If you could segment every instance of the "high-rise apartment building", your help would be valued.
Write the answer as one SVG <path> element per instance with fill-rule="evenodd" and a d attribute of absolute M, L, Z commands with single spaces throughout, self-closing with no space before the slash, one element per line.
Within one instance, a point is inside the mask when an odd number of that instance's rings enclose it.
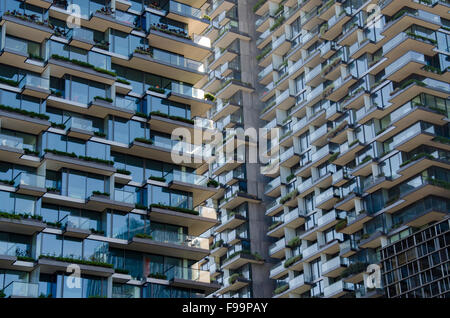
<path fill-rule="evenodd" d="M 0 5 L 0 124 L 0 292 L 1 297 L 179 297 L 204 297 L 221 286 L 211 281 L 209 271 L 202 269 L 202 259 L 209 254 L 210 238 L 201 235 L 217 223 L 216 210 L 205 202 L 219 193 L 216 182 L 209 178 L 207 162 L 199 160 L 203 143 L 170 138 L 174 129 L 181 128 L 190 133 L 211 133 L 214 127 L 206 117 L 214 105 L 212 97 L 199 88 L 207 76 L 204 61 L 212 52 L 209 39 L 201 35 L 210 25 L 201 8 L 205 1 L 54 0 L 31 1 L 1 0 Z M 182 146 L 184 162 L 175 162 L 171 152 Z"/>
<path fill-rule="evenodd" d="M 266 234 L 276 240 L 268 254 L 280 261 L 270 270 L 270 278 L 278 282 L 273 297 L 385 297 L 383 284 L 373 285 L 367 265 L 380 266 L 382 249 L 425 225 L 449 217 L 449 96 L 450 92 L 449 75 L 450 5 L 448 1 L 395 0 L 377 1 L 354 0 L 340 1 L 282 1 L 258 1 L 253 9 L 259 17 L 255 25 L 260 35 L 256 44 L 261 53 L 256 57 L 261 68 L 257 81 L 265 87 L 259 92 L 262 104 L 260 117 L 267 121 L 267 128 L 280 127 L 279 139 L 270 149 L 275 164 L 280 164 L 280 171 L 268 176 L 273 178 L 264 193 L 273 198 L 273 203 L 267 207 L 266 214 L 274 219 Z M 442 284 L 439 295 L 444 295 L 449 284 Z M 448 248 L 441 253 L 445 260 L 448 256 Z"/>
<path fill-rule="evenodd" d="M 222 298 L 401 297 L 445 297 L 448 293 L 448 219 L 450 210 L 449 129 L 450 2 L 434 0 L 217 0 L 0 0 L 0 297 L 218 297 Z M 268 139 L 265 157 L 255 162 L 251 149 Z M 253 138 L 249 131 L 267 128 Z"/>

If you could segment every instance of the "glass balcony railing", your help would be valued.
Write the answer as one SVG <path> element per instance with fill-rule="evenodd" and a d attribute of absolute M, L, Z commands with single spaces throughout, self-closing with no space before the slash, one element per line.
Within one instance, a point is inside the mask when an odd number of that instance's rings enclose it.
<path fill-rule="evenodd" d="M 168 280 L 176 279 L 180 279 L 199 282 L 206 283 L 210 283 L 210 272 L 208 271 L 193 268 L 189 267 L 173 266 L 167 269 L 164 274 L 166 275 Z"/>
<path fill-rule="evenodd" d="M 281 176 L 278 176 L 278 177 L 274 179 L 267 184 L 265 186 L 265 193 L 269 192 L 274 189 L 280 186 L 281 184 Z"/>
<path fill-rule="evenodd" d="M 90 42 L 94 42 L 94 33 L 92 30 L 83 28 L 71 28 L 67 33 L 66 39 L 74 39 L 84 41 L 89 43 Z"/>
<path fill-rule="evenodd" d="M 199 175 L 194 173 L 185 172 L 177 170 L 174 170 L 166 175 L 165 176 L 166 182 L 177 181 L 187 183 L 198 186 L 206 186 L 208 179 L 208 177 L 203 175 Z"/>
<path fill-rule="evenodd" d="M 14 179 L 14 186 L 17 187 L 21 185 L 32 186 L 34 187 L 45 188 L 45 176 L 38 175 L 33 173 L 21 172 Z"/>
<path fill-rule="evenodd" d="M 188 97 L 199 99 L 203 100 L 205 95 L 203 90 L 199 89 L 179 83 L 172 82 L 171 84 L 171 88 L 170 88 L 172 92 L 187 96 Z"/>
<path fill-rule="evenodd" d="M 4 146 L 14 148 L 21 150 L 23 150 L 25 145 L 24 144 L 23 138 L 17 137 L 12 136 L 3 134 L 0 133 L 0 146 Z"/>
<path fill-rule="evenodd" d="M 3 289 L 4 294 L 8 297 L 19 297 L 36 298 L 38 297 L 38 293 L 39 285 L 36 283 L 31 283 L 18 281 L 14 281 L 10 283 Z"/>
<path fill-rule="evenodd" d="M 175 54 L 165 51 L 160 50 L 155 48 L 152 49 L 153 58 L 167 63 L 173 65 L 186 68 L 195 71 L 202 73 L 206 71 L 203 63 Z"/>
<path fill-rule="evenodd" d="M 199 213 L 199 216 L 212 219 L 217 219 L 217 212 L 215 208 L 208 207 L 204 206 L 199 206 L 197 209 Z"/>
<path fill-rule="evenodd" d="M 316 196 L 315 199 L 316 205 L 320 205 L 320 204 L 325 202 L 339 195 L 339 193 L 338 189 L 331 187 L 330 188 Z"/>
<path fill-rule="evenodd" d="M 202 18 L 202 12 L 201 10 L 179 2 L 171 0 L 169 6 L 169 12 L 171 12 L 175 13 L 189 17 L 200 18 Z"/>
<path fill-rule="evenodd" d="M 92 132 L 94 130 L 92 121 L 90 120 L 78 117 L 69 117 L 64 124 L 67 130 L 71 128 Z"/>
<path fill-rule="evenodd" d="M 30 257 L 31 255 L 31 244 L 26 243 L 14 242 L 10 240 L 8 241 L 7 239 L 1 238 L 0 241 L 0 255 L 17 256 L 25 256 Z"/>
<path fill-rule="evenodd" d="M 301 286 L 305 284 L 305 278 L 304 274 L 301 274 L 297 276 L 296 277 L 289 281 L 289 287 L 292 288 L 299 286 Z"/>
<path fill-rule="evenodd" d="M 44 90 L 49 90 L 50 88 L 50 80 L 47 78 L 45 78 L 31 74 L 26 74 L 22 79 L 19 84 L 19 88 L 20 86 L 22 88 L 26 86 L 28 87 L 32 87 Z"/>
<path fill-rule="evenodd" d="M 318 218 L 317 222 L 318 226 L 321 226 L 330 222 L 337 219 L 339 215 L 338 214 L 336 210 L 334 210 L 327 213 L 319 218 Z"/>
<path fill-rule="evenodd" d="M 405 54 L 404 54 L 398 59 L 396 61 L 389 65 L 385 68 L 385 72 L 387 76 L 391 74 L 399 69 L 409 63 L 414 62 L 420 63 L 426 65 L 425 56 L 422 54 L 414 51 L 410 51 Z"/>
<path fill-rule="evenodd" d="M 336 257 L 324 263 L 322 263 L 322 272 L 327 272 L 331 270 L 335 269 L 340 266 L 348 265 L 348 260 L 347 258 L 343 258 L 339 256 Z"/>
<path fill-rule="evenodd" d="M 116 201 L 117 201 L 129 204 L 133 204 L 137 203 L 137 193 L 128 191 L 117 189 L 114 190 L 114 195 L 113 199 Z"/>
<path fill-rule="evenodd" d="M 303 258 L 306 258 L 316 253 L 317 253 L 318 249 L 318 243 L 314 243 L 314 244 L 310 246 L 302 251 Z"/>
<path fill-rule="evenodd" d="M 157 242 L 174 244 L 176 245 L 188 247 L 199 248 L 209 250 L 209 239 L 205 238 L 197 237 L 176 232 L 166 231 L 164 230 L 154 229 L 149 233 L 153 240 Z"/>
<path fill-rule="evenodd" d="M 137 105 L 135 101 L 130 99 L 125 98 L 118 96 L 116 96 L 114 105 L 119 108 L 135 112 L 137 109 Z"/>
<path fill-rule="evenodd" d="M 284 248 L 285 248 L 286 244 L 285 238 L 283 238 L 279 240 L 275 243 L 273 244 L 269 247 L 269 254 L 271 254 L 271 255 Z"/>
<path fill-rule="evenodd" d="M 335 294 L 345 290 L 353 290 L 353 284 L 349 284 L 341 280 L 339 281 L 334 283 L 324 288 L 324 297 L 328 297 Z"/>
<path fill-rule="evenodd" d="M 61 223 L 62 227 L 63 228 L 67 229 L 68 228 L 72 228 L 89 231 L 90 229 L 90 219 L 88 218 L 78 216 L 70 215 L 66 215 L 64 218 L 59 221 Z"/>

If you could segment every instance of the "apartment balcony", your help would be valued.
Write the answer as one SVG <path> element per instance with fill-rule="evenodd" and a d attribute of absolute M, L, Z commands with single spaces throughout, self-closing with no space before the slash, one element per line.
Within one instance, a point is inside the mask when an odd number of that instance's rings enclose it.
<path fill-rule="evenodd" d="M 393 104 L 386 109 L 389 110 L 402 106 L 411 100 L 416 96 L 422 93 L 432 95 L 446 99 L 448 97 L 450 89 L 450 84 L 446 82 L 441 81 L 430 78 L 426 78 L 422 80 L 417 80 L 405 81 L 399 84 L 399 85 L 391 94 L 391 99 L 388 101 Z M 380 118 L 386 114 L 380 113 Z"/>
<path fill-rule="evenodd" d="M 5 298 L 38 298 L 39 284 L 35 283 L 31 283 L 20 281 L 13 281 L 8 284 L 8 285 L 4 287 L 3 292 L 5 294 Z"/>
<path fill-rule="evenodd" d="M 345 226 L 337 231 L 349 235 L 363 229 L 363 225 L 367 222 L 372 219 L 372 216 L 365 210 L 361 210 L 361 211 L 349 213 L 347 217 L 346 221 L 344 221 Z"/>
<path fill-rule="evenodd" d="M 219 175 L 227 171 L 230 171 L 235 169 L 244 163 L 244 158 L 238 156 L 234 156 L 230 155 L 231 156 L 226 156 L 226 158 L 220 157 L 213 163 L 210 170 L 215 175 Z"/>
<path fill-rule="evenodd" d="M 284 234 L 284 220 L 283 216 L 273 216 L 272 219 L 272 224 L 268 227 L 267 236 L 271 237 L 278 238 L 282 237 Z"/>
<path fill-rule="evenodd" d="M 51 94 L 49 85 L 50 81 L 48 78 L 44 78 L 39 76 L 31 75 L 33 74 L 26 74 L 19 83 L 19 86 L 22 90 L 22 94 L 23 94 L 43 99 L 47 98 Z"/>
<path fill-rule="evenodd" d="M 327 143 L 327 141 L 328 133 L 331 129 L 328 123 L 327 123 L 323 125 L 314 130 L 310 135 L 310 143 L 315 146 L 320 147 L 321 147 Z"/>
<path fill-rule="evenodd" d="M 340 276 L 345 269 L 347 268 L 348 264 L 348 259 L 338 256 L 329 260 L 324 263 L 322 263 L 322 275 L 326 277 L 331 277 L 335 278 Z"/>
<path fill-rule="evenodd" d="M 220 233 L 227 230 L 231 230 L 236 228 L 246 222 L 247 222 L 247 217 L 244 215 L 240 213 L 236 212 L 231 212 L 233 213 L 227 214 L 221 218 L 220 223 L 215 229 L 215 232 Z"/>
<path fill-rule="evenodd" d="M 260 84 L 264 85 L 268 85 L 273 79 L 273 75 L 274 69 L 273 64 L 270 64 L 262 70 L 258 75 L 258 80 Z"/>
<path fill-rule="evenodd" d="M 312 10 L 308 11 L 305 11 L 306 13 L 303 17 L 301 25 L 302 28 L 308 31 L 310 31 L 321 22 L 321 20 L 318 14 L 318 9 L 317 7 Z"/>
<path fill-rule="evenodd" d="M 241 108 L 241 107 L 238 102 L 229 100 L 231 101 L 222 101 L 217 103 L 215 107 L 211 110 L 212 114 L 211 113 L 211 118 L 213 121 L 217 121 L 221 118 L 225 117 L 232 114 Z"/>
<path fill-rule="evenodd" d="M 229 99 L 239 91 L 241 91 L 249 93 L 254 91 L 250 84 L 242 82 L 242 81 L 232 78 L 230 78 L 221 83 L 221 88 L 217 91 L 216 96 L 217 98 L 224 99 Z"/>
<path fill-rule="evenodd" d="M 434 43 L 435 39 L 431 38 L 423 37 L 414 33 L 401 32 L 394 37 L 383 45 L 383 56 L 389 58 L 389 60 L 395 61 L 402 57 L 406 53 L 410 51 L 415 51 L 428 56 L 434 56 L 438 52 L 434 51 L 435 45 Z"/>
<path fill-rule="evenodd" d="M 110 242 L 110 246 L 114 247 L 152 254 L 156 254 L 174 257 L 181 257 L 198 261 L 205 257 L 209 254 L 209 239 L 194 236 L 179 234 L 174 236 L 172 232 L 158 231 L 154 231 L 150 233 L 149 238 L 132 237 L 124 247 L 122 243 Z"/>
<path fill-rule="evenodd" d="M 63 235 L 67 236 L 72 237 L 83 239 L 87 238 L 88 236 L 92 234 L 91 227 L 91 223 L 89 218 L 82 217 L 71 215 L 67 215 L 59 221 L 61 223 L 62 231 Z"/>
<path fill-rule="evenodd" d="M 332 87 L 332 91 L 328 94 L 326 98 L 335 102 L 337 102 L 346 96 L 350 87 L 357 82 L 357 78 L 349 74 L 346 78 L 340 77 L 331 84 L 333 88 Z M 327 88 L 324 89 L 327 90 Z"/>
<path fill-rule="evenodd" d="M 348 22 L 351 18 L 344 9 L 340 9 L 342 10 L 339 15 L 333 15 L 329 20 L 325 18 L 326 23 L 326 27 L 323 27 L 323 32 L 322 30 L 321 38 L 331 41 L 341 34 L 343 29 L 344 24 Z M 324 14 L 328 14 L 325 10 Z"/>
<path fill-rule="evenodd" d="M 16 16 L 11 13 L 5 13 L 5 11 L 1 17 L 0 26 L 6 26 L 8 34 L 19 36 L 28 40 L 41 43 L 45 40 L 51 37 L 53 31 L 48 24 L 38 20 L 35 21 L 31 19 L 21 15 Z"/>
<path fill-rule="evenodd" d="M 218 263 L 213 263 L 209 268 L 210 276 L 213 280 L 214 279 L 223 273 L 222 272 L 220 269 L 220 265 L 216 264 Z"/>
<path fill-rule="evenodd" d="M 403 0 L 399 1 L 387 0 L 382 3 L 381 9 L 381 13 L 390 16 L 394 16 L 401 9 L 406 5 L 411 8 L 418 10 L 420 9 L 429 11 L 435 14 L 441 14 L 448 11 L 448 5 L 443 1 L 436 1 L 434 0 L 429 4 L 425 2 L 415 1 L 411 1 L 413 2 Z"/>
<path fill-rule="evenodd" d="M 255 196 L 244 192 L 238 191 L 231 194 L 232 195 L 226 197 L 220 205 L 219 208 L 222 209 L 233 209 L 238 206 L 244 203 L 244 202 L 253 203 L 258 203 L 261 201 Z"/>
<path fill-rule="evenodd" d="M 299 154 L 295 151 L 295 147 L 293 146 L 292 146 L 280 154 L 280 164 L 281 166 L 290 168 L 295 165 L 299 162 L 300 158 Z"/>
<path fill-rule="evenodd" d="M 214 47 L 225 48 L 229 46 L 232 42 L 238 39 L 246 41 L 250 41 L 251 39 L 248 35 L 243 33 L 239 30 L 238 23 L 239 22 L 231 20 L 220 29 L 218 37 L 213 44 Z"/>
<path fill-rule="evenodd" d="M 313 192 L 314 192 L 314 189 L 312 177 L 309 178 L 303 181 L 303 182 L 298 185 L 298 189 L 300 196 L 300 197 L 304 197 Z"/>
<path fill-rule="evenodd" d="M 270 257 L 274 258 L 281 259 L 285 257 L 285 252 L 286 242 L 284 237 L 282 238 L 273 244 L 269 247 L 269 253 Z"/>
<path fill-rule="evenodd" d="M 245 265 L 246 264 L 262 264 L 265 262 L 264 261 L 257 258 L 253 255 L 246 253 L 242 251 L 237 254 L 233 256 L 234 255 L 229 255 L 233 257 L 227 259 L 223 262 L 222 267 L 224 269 L 233 270 L 241 267 Z"/>
<path fill-rule="evenodd" d="M 216 210 L 210 207 L 200 206 L 197 208 L 198 214 L 193 214 L 181 212 L 175 208 L 160 206 L 162 207 L 154 206 L 150 206 L 149 211 L 149 216 L 150 220 L 157 222 L 176 225 L 187 227 L 190 235 L 198 236 L 210 229 L 218 224 Z"/>
<path fill-rule="evenodd" d="M 172 53 L 157 49 L 158 48 L 143 49 L 142 47 L 135 49 L 128 57 L 123 57 L 111 56 L 112 63 L 118 64 L 126 67 L 130 67 L 136 69 L 144 69 L 151 68 L 153 74 L 169 77 L 174 80 L 186 82 L 186 83 L 197 84 L 206 76 L 204 64 L 195 60 Z"/>
<path fill-rule="evenodd" d="M 46 159 L 47 169 L 57 171 L 62 168 L 74 169 L 80 171 L 88 172 L 108 176 L 110 176 L 115 173 L 116 169 L 112 166 L 105 163 L 101 163 L 90 161 L 85 160 L 64 155 L 60 154 L 55 154 L 50 152 L 46 152 L 43 157 L 44 161 Z"/>
<path fill-rule="evenodd" d="M 272 42 L 272 49 L 271 54 L 273 54 L 281 56 L 285 55 L 290 49 L 292 45 L 290 40 L 287 38 L 286 34 L 283 33 L 279 38 Z"/>
<path fill-rule="evenodd" d="M 317 150 L 312 154 L 311 159 L 312 161 L 314 166 L 316 167 L 327 161 L 331 156 L 333 153 L 329 144 L 328 144 Z"/>
<path fill-rule="evenodd" d="M 265 215 L 268 216 L 273 216 L 282 210 L 283 210 L 283 205 L 279 202 L 279 198 L 276 198 L 278 199 L 272 201 L 266 206 L 266 210 Z"/>
<path fill-rule="evenodd" d="M 178 170 L 173 170 L 172 172 L 168 173 L 165 177 L 170 189 L 173 189 L 192 193 L 193 205 L 195 207 L 199 205 L 213 196 L 217 191 L 217 189 L 209 186 L 207 186 L 208 179 L 206 176 L 193 173 L 182 172 Z"/>
<path fill-rule="evenodd" d="M 265 185 L 264 192 L 265 196 L 276 197 L 280 196 L 281 192 L 281 186 L 282 184 L 281 180 L 281 176 L 280 176 L 276 178 L 272 180 L 272 181 Z"/>
<path fill-rule="evenodd" d="M 170 267 L 165 273 L 169 282 L 170 286 L 185 288 L 189 288 L 193 289 L 202 290 L 208 293 L 214 292 L 220 288 L 220 285 L 216 283 L 211 283 L 210 276 L 210 272 L 208 271 L 198 269 L 198 264 L 195 264 L 191 267 L 182 267 L 178 266 Z"/>
<path fill-rule="evenodd" d="M 71 75 L 98 82 L 104 83 L 108 85 L 114 85 L 115 80 L 115 76 L 97 71 L 89 67 L 85 66 L 81 66 L 72 62 L 53 57 L 48 60 L 48 65 L 50 66 L 50 70 L 51 76 L 55 77 L 60 78 L 66 75 Z"/>
<path fill-rule="evenodd" d="M 269 12 L 266 12 L 265 14 L 257 19 L 255 23 L 256 27 L 256 32 L 263 33 L 269 29 L 270 25 L 271 17 L 272 17 Z"/>
<path fill-rule="evenodd" d="M 0 109 L 1 127 L 6 129 L 17 130 L 18 128 L 22 132 L 29 133 L 35 135 L 37 135 L 44 131 L 48 129 L 51 125 L 49 121 L 43 118 L 32 117 L 21 113 L 4 109 Z M 5 135 L 0 135 L 0 140 L 4 140 L 0 142 L 0 146 L 7 146 L 12 148 L 21 149 L 23 150 L 23 142 L 19 142 L 17 138 L 17 142 L 13 142 L 13 136 L 9 137 Z"/>
<path fill-rule="evenodd" d="M 334 159 L 333 164 L 341 166 L 343 166 L 355 157 L 356 153 L 364 148 L 364 144 L 357 140 L 354 141 L 350 143 L 348 141 L 340 146 L 339 149 L 339 154 L 335 160 Z"/>
<path fill-rule="evenodd" d="M 295 209 L 291 211 L 284 215 L 283 226 L 287 228 L 295 229 L 304 224 L 306 220 L 306 217 L 305 212 L 301 211 L 299 208 L 295 208 Z"/>
<path fill-rule="evenodd" d="M 223 12 L 229 11 L 231 9 L 235 6 L 235 1 L 233 0 L 216 0 L 218 1 L 213 1 L 207 9 L 206 12 L 211 18 L 211 20 L 215 19 L 217 16 Z"/>
<path fill-rule="evenodd" d="M 217 291 L 217 294 L 222 295 L 226 293 L 227 293 L 239 290 L 249 285 L 250 284 L 250 280 L 244 277 L 240 276 L 236 276 L 230 275 L 232 276 L 227 277 L 225 281 L 225 283 L 223 287 Z"/>
<path fill-rule="evenodd" d="M 20 48 L 8 48 L 6 47 L 0 50 L 0 63 L 20 68 L 29 70 L 33 72 L 39 73 L 43 73 L 48 65 L 43 61 L 43 57 L 30 57 L 27 47 L 24 46 Z"/>
<path fill-rule="evenodd" d="M 95 44 L 94 37 L 94 33 L 92 30 L 83 28 L 72 28 L 74 29 L 69 29 L 68 34 L 67 32 L 66 39 L 68 40 L 68 44 L 85 50 L 89 50 L 93 48 Z"/>
<path fill-rule="evenodd" d="M 440 16 L 423 10 L 417 10 L 414 12 L 405 12 L 399 17 L 385 25 L 381 33 L 384 37 L 390 38 L 394 37 L 398 32 L 398 30 L 404 30 L 413 25 L 417 25 L 429 29 L 436 31 L 442 26 Z"/>
<path fill-rule="evenodd" d="M 212 246 L 210 251 L 210 255 L 213 257 L 221 257 L 227 253 L 228 249 L 231 246 L 227 243 L 224 243 L 222 239 L 220 243 Z M 219 270 L 220 268 L 221 267 L 217 265 L 217 269 Z"/>
<path fill-rule="evenodd" d="M 215 48 L 214 54 L 212 60 L 209 64 L 208 67 L 210 70 L 214 70 L 218 68 L 220 66 L 230 62 L 235 59 L 238 55 L 238 52 L 231 48 L 222 49 L 220 48 Z"/>
<path fill-rule="evenodd" d="M 381 246 L 382 245 L 382 241 L 386 239 L 386 236 L 383 230 L 377 230 L 377 231 L 373 233 L 366 238 L 362 237 L 360 243 L 359 241 L 359 246 L 363 248 L 376 248 Z"/>
<path fill-rule="evenodd" d="M 169 88 L 169 92 L 168 99 L 177 102 L 191 105 L 192 109 L 191 110 L 193 117 L 199 116 L 204 117 L 207 111 L 213 107 L 214 103 L 206 99 L 204 91 L 181 83 L 172 82 Z"/>
<path fill-rule="evenodd" d="M 341 213 L 337 212 L 336 210 L 332 210 L 318 218 L 317 223 L 317 230 L 323 232 L 330 228 L 335 226 L 338 222 L 342 220 L 342 218 Z"/>
<path fill-rule="evenodd" d="M 319 64 L 318 65 L 308 72 L 305 76 L 305 84 L 309 86 L 316 87 L 321 84 L 324 80 L 320 75 L 322 70 L 322 66 L 323 65 Z"/>
<path fill-rule="evenodd" d="M 94 211 L 103 211 L 109 208 L 125 212 L 131 212 L 135 207 L 137 201 L 136 197 L 136 193 L 132 192 L 116 190 L 112 196 L 93 194 L 86 199 L 86 208 L 90 209 Z"/>
<path fill-rule="evenodd" d="M 287 273 L 288 269 L 284 267 L 284 261 L 281 261 L 275 265 L 270 269 L 270 273 L 269 275 L 270 279 L 278 279 L 283 276 Z"/>
<path fill-rule="evenodd" d="M 90 140 L 94 135 L 94 129 L 92 120 L 82 118 L 78 117 L 69 117 L 64 123 L 66 129 L 66 133 L 68 136 L 84 140 Z"/>
<path fill-rule="evenodd" d="M 338 187 L 342 186 L 349 181 L 349 175 L 345 169 L 341 169 L 332 174 L 332 185 L 336 187 Z"/>
<path fill-rule="evenodd" d="M 320 256 L 319 251 L 319 247 L 317 242 L 316 242 L 303 250 L 302 253 L 303 258 L 303 262 L 306 260 L 312 260 Z"/>
<path fill-rule="evenodd" d="M 151 27 L 148 35 L 149 45 L 153 47 L 157 47 L 164 50 L 179 54 L 189 59 L 200 61 L 205 59 L 211 52 L 211 44 L 208 38 L 193 34 L 193 38 L 182 34 L 171 32 L 153 25 Z"/>
<path fill-rule="evenodd" d="M 21 172 L 13 179 L 14 185 L 16 189 L 16 193 L 35 196 L 41 196 L 47 191 L 45 185 L 45 176 L 25 172 Z"/>
<path fill-rule="evenodd" d="M 358 246 L 354 240 L 348 239 L 340 244 L 339 249 L 340 247 L 340 256 L 343 257 L 347 258 L 355 254 L 356 254 L 359 249 Z"/>
<path fill-rule="evenodd" d="M 354 290 L 351 284 L 348 284 L 341 280 L 328 286 L 324 288 L 324 298 L 338 298 L 343 296 L 353 291 Z"/>
<path fill-rule="evenodd" d="M 257 6 L 253 7 L 254 13 L 257 15 L 261 16 L 265 14 L 269 9 L 269 1 L 266 1 L 262 2 Z"/>
<path fill-rule="evenodd" d="M 186 4 L 171 0 L 170 0 L 168 8 L 167 17 L 174 20 L 179 21 L 186 24 L 190 32 L 197 34 L 201 34 L 209 25 L 209 20 L 204 18 L 202 14 L 202 10 L 198 9 Z"/>
<path fill-rule="evenodd" d="M 41 232 L 47 225 L 43 222 L 36 219 L 30 218 L 30 217 L 26 219 L 22 217 L 16 218 L 0 217 L 0 231 L 9 232 L 26 235 L 32 235 Z M 1 253 L 4 254 L 6 253 Z"/>
<path fill-rule="evenodd" d="M 71 264 L 69 261 L 61 261 L 48 256 L 42 255 L 37 262 L 41 273 L 48 274 L 55 274 L 59 272 L 65 272 Z M 111 277 L 114 273 L 114 269 L 109 267 L 91 265 L 81 264 L 77 264 L 80 269 L 80 273 L 83 275 L 89 275 L 101 277 L 106 277 L 104 278 Z"/>
<path fill-rule="evenodd" d="M 297 276 L 289 281 L 289 293 L 293 293 L 298 295 L 302 294 L 311 289 L 312 285 L 305 276 L 306 275 L 302 274 Z"/>

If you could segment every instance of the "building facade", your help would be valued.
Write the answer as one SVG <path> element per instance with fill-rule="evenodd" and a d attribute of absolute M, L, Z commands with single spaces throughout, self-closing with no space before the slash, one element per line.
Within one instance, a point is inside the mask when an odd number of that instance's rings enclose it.
<path fill-rule="evenodd" d="M 210 237 L 201 235 L 217 224 L 217 210 L 206 201 L 219 193 L 218 185 L 209 175 L 209 163 L 193 158 L 202 158 L 202 142 L 174 139 L 171 135 L 174 129 L 181 128 L 190 133 L 214 132 L 212 122 L 206 118 L 214 105 L 212 97 L 199 88 L 207 77 L 204 61 L 212 52 L 209 39 L 201 35 L 210 25 L 202 7 L 206 1 L 156 1 L 86 0 L 27 1 L 1 0 L 0 5 L 1 16 L 0 67 L 0 195 L 2 204 L 0 218 L 0 297 L 55 297 L 59 298 L 120 297 L 203 297 L 220 288 L 202 267 L 203 258 L 209 254 Z M 184 162 L 176 163 L 172 157 L 172 150 L 182 146 Z"/>
<path fill-rule="evenodd" d="M 217 297 L 221 298 L 410 297 L 448 296 L 448 244 L 443 227 L 437 234 L 441 272 L 419 273 L 425 261 L 421 259 L 406 272 L 423 275 L 418 279 L 407 276 L 399 261 L 410 237 L 427 232 L 422 228 L 449 217 L 449 126 L 450 2 L 440 0 L 326 0 L 152 0 L 0 0 L 0 197 L 5 204 L 0 210 L 0 297 Z M 258 142 L 242 132 L 265 127 L 258 140 L 268 139 L 265 159 L 253 163 L 249 149 Z M 368 265 L 381 267 L 381 284 L 371 286 Z"/>
<path fill-rule="evenodd" d="M 279 261 L 270 271 L 270 278 L 276 281 L 274 297 L 290 298 L 317 297 L 390 297 L 393 293 L 384 294 L 384 285 L 372 287 L 367 270 L 370 264 L 381 266 L 383 248 L 424 226 L 447 217 L 449 212 L 449 73 L 449 1 L 369 1 L 357 0 L 339 1 L 282 1 L 258 1 L 253 9 L 258 18 L 256 26 L 260 36 L 255 42 L 261 53 L 256 57 L 261 70 L 257 79 L 264 88 L 260 91 L 261 109 L 260 118 L 267 122 L 266 128 L 280 128 L 279 138 L 270 149 L 274 164 L 280 164 L 280 171 L 267 176 L 273 178 L 265 193 L 274 200 L 265 211 L 273 220 L 266 234 L 275 240 L 268 254 Z M 448 285 L 443 284 L 440 296 L 444 295 Z M 448 249 L 442 256 L 448 257 Z"/>

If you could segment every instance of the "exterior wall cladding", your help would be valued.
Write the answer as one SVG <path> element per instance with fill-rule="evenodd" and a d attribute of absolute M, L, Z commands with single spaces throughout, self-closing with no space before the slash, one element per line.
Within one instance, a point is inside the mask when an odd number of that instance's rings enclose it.
<path fill-rule="evenodd" d="M 0 297 L 111 297 L 124 298 L 183 297 L 282 297 L 287 298 L 340 297 L 449 297 L 450 138 L 449 131 L 450 2 L 434 0 L 337 1 L 307 0 L 177 0 L 0 0 L 0 289 Z M 270 128 L 267 164 L 249 163 L 239 150 L 248 147 L 231 128 Z M 181 140 L 170 135 L 178 127 L 192 134 L 202 133 L 206 140 Z M 186 150 L 183 163 L 175 163 L 170 151 L 180 145 Z M 215 155 L 226 147 L 226 158 L 210 155 L 193 161 L 212 148 Z M 79 20 L 68 15 L 74 5 L 79 5 Z M 225 137 L 207 147 L 205 141 L 218 135 Z M 374 275 L 381 276 L 381 283 L 372 285 Z M 81 274 L 80 280 L 70 277 L 74 271 Z M 69 28 L 70 24 L 80 22 L 81 27 Z M 368 272 L 368 265 L 380 271 Z"/>

